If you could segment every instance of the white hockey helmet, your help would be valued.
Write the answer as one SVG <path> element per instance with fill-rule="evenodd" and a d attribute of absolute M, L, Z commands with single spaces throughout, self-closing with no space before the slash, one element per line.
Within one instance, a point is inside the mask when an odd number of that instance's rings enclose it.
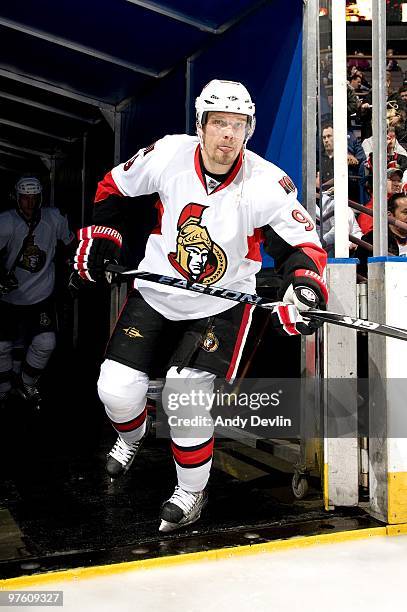
<path fill-rule="evenodd" d="M 242 83 L 238 82 L 215 79 L 209 82 L 203 89 L 200 95 L 196 99 L 196 116 L 197 128 L 201 129 L 206 122 L 208 112 L 215 111 L 245 114 L 248 118 L 248 130 L 246 135 L 245 142 L 252 136 L 255 126 L 255 106 L 247 89 Z"/>
<path fill-rule="evenodd" d="M 17 196 L 20 195 L 37 195 L 42 193 L 42 186 L 40 182 L 37 178 L 33 177 L 23 177 L 18 180 L 15 187 Z"/>
<path fill-rule="evenodd" d="M 42 186 L 40 181 L 36 178 L 32 176 L 25 176 L 20 178 L 17 182 L 15 186 L 16 196 L 16 206 L 17 210 L 25 216 L 23 211 L 20 205 L 20 197 L 24 195 L 29 195 L 38 196 L 35 201 L 35 210 L 38 211 L 42 204 Z"/>

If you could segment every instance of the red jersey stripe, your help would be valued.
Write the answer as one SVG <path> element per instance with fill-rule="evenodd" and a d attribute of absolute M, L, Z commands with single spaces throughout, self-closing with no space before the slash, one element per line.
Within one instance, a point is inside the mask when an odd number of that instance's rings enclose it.
<path fill-rule="evenodd" d="M 261 262 L 262 260 L 260 249 L 260 245 L 264 240 L 264 235 L 262 229 L 255 229 L 253 235 L 247 237 L 248 248 L 248 252 L 245 256 L 245 259 L 250 259 L 254 261 L 258 261 Z"/>
<path fill-rule="evenodd" d="M 244 309 L 243 315 L 236 342 L 234 348 L 232 358 L 226 376 L 226 380 L 228 381 L 234 378 L 235 372 L 239 364 L 244 345 L 251 322 L 251 316 L 254 306 L 247 304 Z"/>
<path fill-rule="evenodd" d="M 98 184 L 94 202 L 95 203 L 99 202 L 105 199 L 110 195 L 118 195 L 123 197 L 123 195 L 118 188 L 112 176 L 111 172 L 108 172 L 102 180 Z"/>
<path fill-rule="evenodd" d="M 161 235 L 161 229 L 162 219 L 164 212 L 164 208 L 163 204 L 159 198 L 155 204 L 155 207 L 157 211 L 157 223 L 156 225 L 151 232 L 151 234 L 156 234 Z"/>

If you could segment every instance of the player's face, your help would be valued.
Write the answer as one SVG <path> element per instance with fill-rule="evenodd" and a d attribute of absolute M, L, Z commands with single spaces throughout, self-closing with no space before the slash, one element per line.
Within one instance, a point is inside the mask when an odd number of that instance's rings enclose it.
<path fill-rule="evenodd" d="M 206 123 L 203 128 L 203 146 L 202 155 L 205 167 L 209 171 L 219 174 L 226 173 L 230 168 L 242 149 L 245 138 L 247 126 L 247 116 L 242 114 L 221 112 L 210 112 Z"/>
<path fill-rule="evenodd" d="M 39 206 L 41 197 L 40 193 L 36 195 L 31 195 L 19 194 L 18 197 L 18 204 L 21 211 L 24 216 L 29 220 L 33 217 L 34 213 Z"/>

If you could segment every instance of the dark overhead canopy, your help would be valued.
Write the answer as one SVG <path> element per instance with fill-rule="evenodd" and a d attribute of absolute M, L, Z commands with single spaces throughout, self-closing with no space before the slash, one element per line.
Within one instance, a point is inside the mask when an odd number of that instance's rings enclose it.
<path fill-rule="evenodd" d="M 0 10 L 0 140 L 23 148 L 25 139 L 29 148 L 34 138 L 38 149 L 49 152 L 62 148 L 91 124 L 101 120 L 100 110 L 112 111 L 121 103 L 137 96 L 184 63 L 188 57 L 198 54 L 221 35 L 271 0 L 207 0 L 203 1 L 177 0 L 164 0 L 157 2 L 142 0 L 38 0 L 34 3 L 26 0 L 2 3 Z"/>
<path fill-rule="evenodd" d="M 303 0 L 57 0 L 11 0 L 0 5 L 0 207 L 18 174 L 33 171 L 50 189 L 50 201 L 71 210 L 76 202 L 82 201 L 82 210 L 94 192 L 95 183 L 111 165 L 130 157 L 137 150 L 167 133 L 195 133 L 194 97 L 211 78 L 239 79 L 247 86 L 255 101 L 258 127 L 250 144 L 251 149 L 285 168 L 293 179 L 299 181 L 301 170 L 301 64 Z"/>

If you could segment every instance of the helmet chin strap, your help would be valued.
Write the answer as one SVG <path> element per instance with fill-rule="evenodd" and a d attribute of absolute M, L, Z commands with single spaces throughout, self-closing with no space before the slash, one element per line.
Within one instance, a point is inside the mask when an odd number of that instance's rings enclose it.
<path fill-rule="evenodd" d="M 203 130 L 201 126 L 197 123 L 196 128 L 197 133 L 200 145 L 201 151 L 202 151 L 204 146 L 203 139 Z"/>

